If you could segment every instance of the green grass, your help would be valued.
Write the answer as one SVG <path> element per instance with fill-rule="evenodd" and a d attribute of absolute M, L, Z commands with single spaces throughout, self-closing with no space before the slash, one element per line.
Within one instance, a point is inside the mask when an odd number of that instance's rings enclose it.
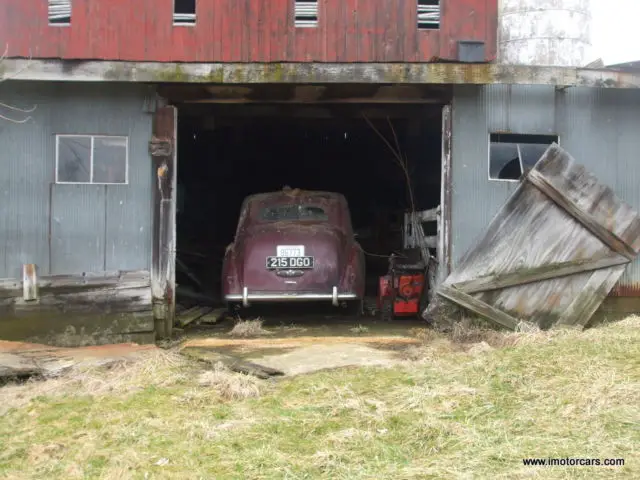
<path fill-rule="evenodd" d="M 394 368 L 354 368 L 323 372 L 267 383 L 220 372 L 214 378 L 179 360 L 123 371 L 121 375 L 93 373 L 68 384 L 56 379 L 56 388 L 43 391 L 43 385 L 10 386 L 1 400 L 23 396 L 0 420 L 0 477 L 66 479 L 77 478 L 287 478 L 366 479 L 455 478 L 640 478 L 638 448 L 640 441 L 640 319 L 636 318 L 585 332 L 542 333 L 489 337 L 500 347 L 478 352 L 433 336 Z M 524 467 L 522 457 L 620 457 L 626 459 L 626 467 Z M 113 376 L 121 383 L 113 387 Z"/>

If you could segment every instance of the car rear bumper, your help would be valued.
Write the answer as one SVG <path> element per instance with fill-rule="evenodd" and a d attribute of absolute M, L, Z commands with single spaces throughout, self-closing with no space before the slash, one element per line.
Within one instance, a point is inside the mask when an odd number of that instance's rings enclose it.
<path fill-rule="evenodd" d="M 338 306 L 341 301 L 357 300 L 359 298 L 357 294 L 353 293 L 338 293 L 337 287 L 333 287 L 333 291 L 329 293 L 283 292 L 251 292 L 245 287 L 242 294 L 231 294 L 225 295 L 226 302 L 242 302 L 243 306 L 247 307 L 252 303 L 283 302 L 308 301 L 331 301 L 334 306 Z"/>

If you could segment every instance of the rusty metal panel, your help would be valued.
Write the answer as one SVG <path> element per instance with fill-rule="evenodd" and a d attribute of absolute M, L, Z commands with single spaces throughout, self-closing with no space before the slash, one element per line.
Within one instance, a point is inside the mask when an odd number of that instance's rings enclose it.
<path fill-rule="evenodd" d="M 106 271 L 105 264 L 105 219 L 106 187 L 102 185 L 70 185 L 53 185 L 51 204 L 51 246 L 50 251 L 51 257 L 50 264 L 51 272 L 55 274 L 67 274 Z"/>
<path fill-rule="evenodd" d="M 173 0 L 87 0 L 73 3 L 70 26 L 49 26 L 47 2 L 40 0 L 3 0 L 0 4 L 0 46 L 9 45 L 9 56 L 16 57 L 174 62 L 398 62 L 431 61 L 438 58 L 456 60 L 458 40 L 484 41 L 486 45 L 486 61 L 492 60 L 496 57 L 498 0 L 442 0 L 440 28 L 436 30 L 419 30 L 417 0 L 322 0 L 318 2 L 318 27 L 296 28 L 294 20 L 294 0 L 254 0 L 247 2 L 232 0 L 197 0 L 196 25 L 173 25 Z M 181 72 L 166 72 L 178 76 Z"/>
<path fill-rule="evenodd" d="M 616 92 L 610 92 L 605 89 L 574 88 L 556 92 L 557 101 L 556 116 L 563 144 L 583 160 L 583 164 L 604 182 L 610 185 L 619 197 L 637 209 L 640 209 L 640 165 L 637 160 L 640 149 L 640 92 L 632 90 L 620 90 Z M 613 294 L 624 296 L 640 296 L 640 260 L 636 259 L 626 269 Z"/>
<path fill-rule="evenodd" d="M 489 131 L 518 133 L 557 134 L 561 146 L 569 151 L 605 184 L 610 185 L 617 196 L 640 211 L 640 165 L 635 160 L 640 147 L 640 92 L 630 89 L 609 89 L 585 88 L 556 89 L 552 86 L 511 86 L 494 85 L 490 86 L 455 86 L 453 104 L 452 189 L 452 260 L 455 267 L 461 255 L 470 248 L 474 241 L 497 212 L 500 206 L 516 188 L 517 182 L 488 180 Z M 625 295 L 640 295 L 640 261 L 636 259 L 628 266 L 612 294 Z"/>
<path fill-rule="evenodd" d="M 49 266 L 48 235 L 49 193 L 48 181 L 52 171 L 49 165 L 38 160 L 44 158 L 50 144 L 50 134 L 45 124 L 35 123 L 35 119 L 49 119 L 45 107 L 29 114 L 12 111 L 0 107 L 0 114 L 18 121 L 25 121 L 30 115 L 33 119 L 24 124 L 16 123 L 0 118 L 0 207 L 0 277 L 22 278 L 22 264 L 38 264 L 40 274 L 47 274 Z M 10 82 L 2 82 L 0 86 L 0 101 L 24 109 L 30 109 L 44 101 L 45 97 L 37 92 L 27 92 L 26 86 L 19 86 Z"/>
<path fill-rule="evenodd" d="M 37 265 L 39 274 L 80 273 L 89 269 L 149 269 L 151 253 L 151 169 L 148 145 L 151 134 L 151 115 L 144 112 L 145 100 L 150 94 L 148 87 L 128 85 L 98 85 L 7 81 L 0 84 L 0 100 L 19 107 L 36 107 L 27 123 L 19 124 L 0 119 L 0 161 L 4 168 L 0 172 L 0 278 L 20 278 L 23 264 L 32 263 Z M 78 134 L 125 135 L 129 137 L 129 182 L 127 186 L 82 185 L 55 185 L 55 134 Z M 102 235 L 102 240 L 88 239 L 97 232 Z"/>

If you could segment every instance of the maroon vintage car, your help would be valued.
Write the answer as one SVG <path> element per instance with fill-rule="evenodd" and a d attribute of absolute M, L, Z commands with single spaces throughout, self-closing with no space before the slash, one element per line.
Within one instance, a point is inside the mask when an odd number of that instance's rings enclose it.
<path fill-rule="evenodd" d="M 365 281 L 364 251 L 355 240 L 348 205 L 344 196 L 336 193 L 285 188 L 281 191 L 254 195 L 246 198 L 242 206 L 234 243 L 229 246 L 224 259 L 222 283 L 223 295 L 228 304 L 247 307 L 252 303 L 302 301 L 327 301 L 336 306 L 348 306 L 351 312 L 361 312 Z"/>

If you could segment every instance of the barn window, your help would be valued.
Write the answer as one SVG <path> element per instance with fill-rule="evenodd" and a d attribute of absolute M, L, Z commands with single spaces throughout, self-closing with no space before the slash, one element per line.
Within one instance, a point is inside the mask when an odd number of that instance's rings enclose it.
<path fill-rule="evenodd" d="M 440 0 L 418 0 L 417 11 L 417 23 L 418 29 L 440 29 Z"/>
<path fill-rule="evenodd" d="M 196 0 L 174 0 L 174 6 L 173 21 L 174 25 L 195 25 L 196 21 Z"/>
<path fill-rule="evenodd" d="M 50 25 L 67 26 L 71 24 L 72 0 L 48 0 L 48 20 Z"/>
<path fill-rule="evenodd" d="M 489 167 L 489 180 L 503 180 L 516 181 L 533 167 L 551 144 L 558 141 L 558 135 L 501 134 L 493 132 L 490 136 Z"/>
<path fill-rule="evenodd" d="M 318 1 L 316 0 L 308 1 L 310 0 L 303 1 L 295 0 L 295 27 L 317 27 L 318 23 Z"/>
<path fill-rule="evenodd" d="M 128 138 L 124 136 L 75 135 L 56 135 L 56 183 L 109 184 L 128 184 Z"/>

